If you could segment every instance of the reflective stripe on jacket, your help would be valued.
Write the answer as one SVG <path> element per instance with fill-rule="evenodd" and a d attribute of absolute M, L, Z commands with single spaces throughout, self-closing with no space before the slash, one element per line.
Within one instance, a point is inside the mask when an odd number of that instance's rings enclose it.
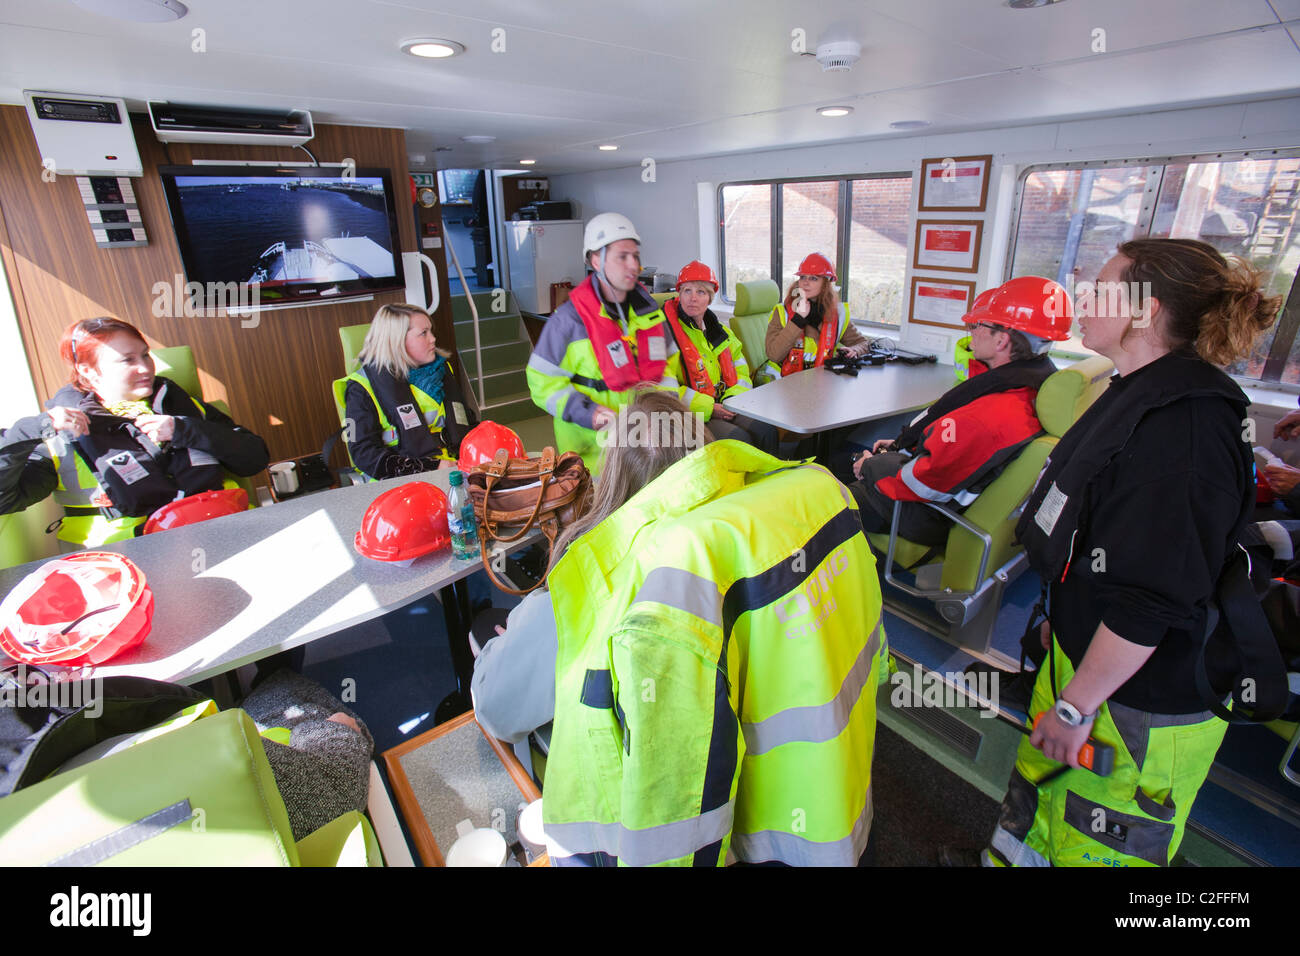
<path fill-rule="evenodd" d="M 820 466 L 782 462 L 738 441 L 715 441 L 670 467 L 607 520 L 572 544 L 549 576 L 558 635 L 555 722 L 546 780 L 545 827 L 555 865 L 723 865 L 729 848 L 744 861 L 774 860 L 796 865 L 855 865 L 866 846 L 872 815 L 870 791 L 878 659 L 883 638 L 879 582 L 851 495 Z M 786 521 L 760 520 L 779 501 Z"/>

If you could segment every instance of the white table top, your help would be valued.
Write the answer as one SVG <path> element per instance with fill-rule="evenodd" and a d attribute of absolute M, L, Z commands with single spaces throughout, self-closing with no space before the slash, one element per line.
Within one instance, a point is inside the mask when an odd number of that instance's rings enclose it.
<path fill-rule="evenodd" d="M 836 374 L 819 367 L 792 374 L 726 400 L 723 407 L 763 422 L 804 435 L 879 419 L 926 407 L 957 383 L 953 366 L 934 364 L 910 366 L 897 361 L 885 365 L 860 369 L 857 376 Z"/>
<path fill-rule="evenodd" d="M 365 558 L 355 551 L 353 541 L 367 507 L 380 493 L 413 480 L 424 480 L 448 491 L 447 472 L 432 473 L 324 491 L 241 513 L 105 546 L 130 558 L 143 570 L 156 601 L 151 633 L 140 646 L 99 667 L 81 672 L 76 676 L 130 675 L 189 684 L 320 638 L 409 604 L 482 568 L 482 559 L 457 560 L 449 546 L 404 566 Z M 0 598 L 44 561 L 39 561 L 0 571 Z M 507 550 L 514 551 L 540 538 L 535 530 Z M 70 674 L 67 670 L 50 666 L 52 674 Z"/>

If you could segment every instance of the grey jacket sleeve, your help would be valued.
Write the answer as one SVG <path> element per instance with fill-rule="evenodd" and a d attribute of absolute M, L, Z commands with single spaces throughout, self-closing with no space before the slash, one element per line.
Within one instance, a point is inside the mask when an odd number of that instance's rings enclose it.
<path fill-rule="evenodd" d="M 542 588 L 531 593 L 509 614 L 505 633 L 488 640 L 476 661 L 471 686 L 471 693 L 478 722 L 491 734 L 510 743 L 517 743 L 553 720 L 555 707 L 555 674 L 558 640 L 551 598 L 548 589 Z"/>

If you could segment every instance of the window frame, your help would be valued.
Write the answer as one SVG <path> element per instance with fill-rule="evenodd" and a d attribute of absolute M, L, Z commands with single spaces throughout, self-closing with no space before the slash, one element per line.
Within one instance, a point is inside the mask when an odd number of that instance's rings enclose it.
<path fill-rule="evenodd" d="M 838 218 L 836 258 L 836 272 L 840 288 L 847 288 L 849 247 L 852 223 L 850 218 L 852 197 L 851 183 L 862 180 L 891 179 L 908 179 L 914 191 L 916 177 L 915 170 L 870 173 L 809 175 L 798 177 L 729 181 L 719 183 L 715 192 L 719 245 L 719 270 L 722 281 L 718 299 L 733 307 L 736 301 L 726 295 L 726 274 L 727 266 L 723 190 L 728 187 L 765 185 L 772 187 L 769 262 L 770 274 L 779 284 L 783 269 L 782 253 L 783 239 L 783 188 L 784 184 L 814 182 L 836 182 L 838 186 L 836 210 Z M 854 319 L 853 324 L 900 334 L 906 319 L 898 326 Z M 908 214 L 914 218 L 914 208 Z"/>
<path fill-rule="evenodd" d="M 1160 156 L 1137 156 L 1113 159 L 1066 162 L 1043 162 L 1020 167 L 1013 203 L 1014 217 L 1009 229 L 1002 281 L 1010 280 L 1014 264 L 1026 184 L 1029 176 L 1038 172 L 1146 166 L 1155 169 L 1154 186 L 1148 181 L 1133 238 L 1149 238 L 1167 165 L 1174 164 L 1300 158 L 1300 147 L 1271 147 L 1267 148 Z M 1277 331 L 1259 379 L 1233 375 L 1234 381 L 1243 386 L 1300 395 L 1300 384 L 1284 383 L 1280 379 L 1300 331 L 1300 268 L 1294 276 L 1276 325 Z"/>

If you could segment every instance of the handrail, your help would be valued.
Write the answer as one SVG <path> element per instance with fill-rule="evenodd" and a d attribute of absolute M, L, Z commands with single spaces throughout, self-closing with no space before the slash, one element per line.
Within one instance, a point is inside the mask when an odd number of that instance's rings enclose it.
<path fill-rule="evenodd" d="M 483 379 L 484 368 L 481 353 L 481 339 L 479 323 L 479 317 L 473 296 L 470 292 L 455 250 L 454 245 L 449 239 L 447 243 L 447 248 L 451 255 L 452 261 L 462 285 L 462 291 L 468 300 L 473 321 L 478 385 L 478 395 L 479 413 L 481 417 L 486 402 Z"/>

